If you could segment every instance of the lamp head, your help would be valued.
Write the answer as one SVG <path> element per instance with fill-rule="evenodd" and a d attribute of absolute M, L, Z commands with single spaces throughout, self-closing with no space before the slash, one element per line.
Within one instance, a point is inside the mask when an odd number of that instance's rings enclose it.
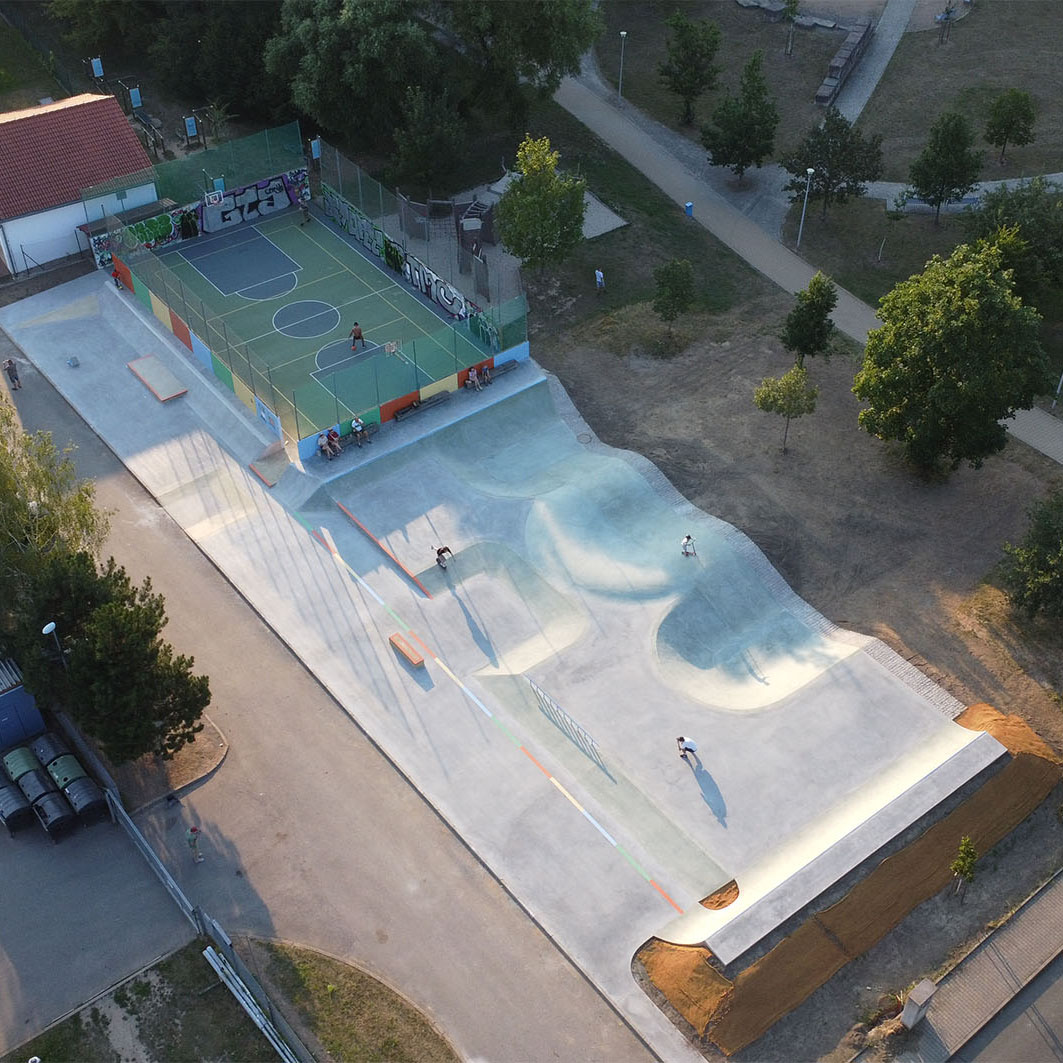
<path fill-rule="evenodd" d="M 619 36 L 623 39 L 625 39 L 627 35 L 627 31 L 620 31 Z"/>
<path fill-rule="evenodd" d="M 814 175 L 815 171 L 814 168 L 810 167 L 806 170 L 807 175 L 809 178 Z"/>
<path fill-rule="evenodd" d="M 49 621 L 42 629 L 42 635 L 47 635 L 52 634 L 56 630 L 56 626 L 55 622 Z"/>

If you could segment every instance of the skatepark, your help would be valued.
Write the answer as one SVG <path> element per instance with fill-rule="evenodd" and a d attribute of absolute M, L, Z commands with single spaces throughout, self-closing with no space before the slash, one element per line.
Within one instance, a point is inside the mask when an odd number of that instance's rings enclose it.
<path fill-rule="evenodd" d="M 248 468 L 269 446 L 269 433 L 180 354 L 173 337 L 97 274 L 6 308 L 0 323 L 251 604 L 657 1053 L 683 1059 L 693 1051 L 630 976 L 631 957 L 646 939 L 705 945 L 726 965 L 756 951 L 774 930 L 1006 753 L 993 738 L 951 722 L 963 707 L 879 642 L 837 629 L 792 593 L 746 536 L 687 503 L 645 458 L 598 443 L 556 383 L 529 361 L 481 393 L 459 392 L 450 402 L 378 432 L 374 445 L 328 465 L 321 458 L 290 466 L 271 490 Z M 148 352 L 157 356 L 189 391 L 162 404 L 125 366 Z M 415 668 L 388 643 L 396 632 L 420 648 L 426 665 Z M 698 903 L 734 879 L 738 899 L 716 911 Z M 700 748 L 688 763 L 677 756 L 676 735 L 692 736 Z M 443 543 L 455 554 L 444 572 L 432 560 Z M 680 539 L 693 535 L 697 556 L 682 556 Z M 79 366 L 67 365 L 76 335 Z"/>

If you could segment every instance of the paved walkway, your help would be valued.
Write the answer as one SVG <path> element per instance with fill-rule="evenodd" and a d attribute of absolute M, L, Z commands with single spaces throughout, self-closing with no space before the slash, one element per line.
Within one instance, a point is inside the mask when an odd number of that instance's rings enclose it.
<path fill-rule="evenodd" d="M 620 155 L 638 169 L 679 205 L 694 203 L 694 218 L 739 256 L 786 291 L 795 293 L 808 285 L 817 268 L 781 244 L 758 223 L 757 216 L 771 216 L 767 205 L 749 215 L 730 203 L 716 182 L 708 180 L 703 163 L 695 167 L 693 154 L 681 144 L 676 152 L 669 147 L 678 136 L 627 104 L 617 107 L 614 96 L 598 89 L 585 70 L 579 79 L 565 79 L 555 97 L 557 101 Z M 1018 411 L 1008 424 L 1009 432 L 1016 438 L 1063 464 L 1063 421 L 1040 409 Z M 881 325 L 873 309 L 846 289 L 838 287 L 838 305 L 832 317 L 838 329 L 864 346 L 869 331 Z"/>
<path fill-rule="evenodd" d="M 1063 877 L 1057 874 L 1002 927 L 983 942 L 940 982 L 927 1014 L 898 1058 L 899 1063 L 944 1063 L 965 1044 L 1025 986 L 1031 982 L 1059 953 L 1063 935 Z"/>

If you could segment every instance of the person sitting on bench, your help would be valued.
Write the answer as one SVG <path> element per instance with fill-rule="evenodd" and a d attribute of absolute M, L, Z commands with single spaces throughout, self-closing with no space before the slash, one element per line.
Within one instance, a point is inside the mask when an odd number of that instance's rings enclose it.
<path fill-rule="evenodd" d="M 317 444 L 320 455 L 321 454 L 331 461 L 334 455 L 326 433 L 322 431 L 317 438 Z"/>
<path fill-rule="evenodd" d="M 342 453 L 342 448 L 339 435 L 335 428 L 330 428 L 327 433 L 327 438 L 328 444 L 333 453 L 337 455 Z"/>
<path fill-rule="evenodd" d="M 358 447 L 361 448 L 364 442 L 372 443 L 368 433 L 367 428 L 363 420 L 356 415 L 352 420 L 352 434 Z"/>
<path fill-rule="evenodd" d="M 467 380 L 466 387 L 473 387 L 477 390 L 482 390 L 482 383 L 476 368 L 474 367 L 470 367 Z"/>
<path fill-rule="evenodd" d="M 492 378 L 489 367 L 485 365 L 480 369 L 479 373 L 480 379 L 483 385 L 490 385 L 492 382 Z"/>

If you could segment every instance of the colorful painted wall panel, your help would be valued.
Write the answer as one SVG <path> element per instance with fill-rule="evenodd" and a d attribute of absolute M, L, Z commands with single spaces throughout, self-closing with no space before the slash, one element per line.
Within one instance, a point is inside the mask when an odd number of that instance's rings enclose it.
<path fill-rule="evenodd" d="M 442 392 L 452 392 L 459 389 L 458 374 L 453 374 L 423 387 L 420 391 L 420 398 L 423 400 Z"/>
<path fill-rule="evenodd" d="M 192 342 L 190 336 L 190 330 L 183 320 L 172 310 L 170 310 L 170 326 L 173 333 L 184 345 L 187 349 L 192 350 Z"/>
<path fill-rule="evenodd" d="M 168 330 L 172 330 L 170 319 L 170 312 L 168 306 L 152 292 L 148 291 L 152 310 L 155 316 Z"/>
<path fill-rule="evenodd" d="M 419 391 L 415 391 L 403 396 L 382 404 L 380 408 L 380 419 L 382 423 L 392 419 L 396 411 L 413 404 L 414 402 L 419 401 L 420 395 Z"/>
<path fill-rule="evenodd" d="M 147 284 L 140 279 L 135 273 L 131 273 L 134 293 L 138 299 L 145 307 L 148 311 L 153 311 L 151 300 L 151 294 Z"/>
<path fill-rule="evenodd" d="M 214 375 L 228 387 L 230 391 L 234 391 L 233 377 L 231 371 L 217 358 L 211 355 L 212 365 Z"/>
<path fill-rule="evenodd" d="M 129 291 L 133 291 L 134 287 L 132 276 L 128 267 L 122 262 L 115 257 L 113 260 L 113 268 L 118 271 L 121 282 Z"/>
<path fill-rule="evenodd" d="M 190 331 L 191 349 L 193 354 L 206 370 L 213 372 L 213 356 L 208 346 L 194 333 Z"/>

